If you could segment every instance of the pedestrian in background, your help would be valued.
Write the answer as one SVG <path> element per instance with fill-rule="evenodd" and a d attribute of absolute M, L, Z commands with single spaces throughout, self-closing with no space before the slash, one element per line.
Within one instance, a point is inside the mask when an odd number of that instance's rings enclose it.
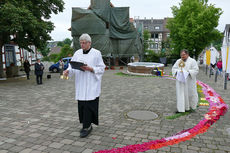
<path fill-rule="evenodd" d="M 222 74 L 222 60 L 221 57 L 217 63 L 217 67 L 220 75 Z"/>
<path fill-rule="evenodd" d="M 35 72 L 37 84 L 40 85 L 42 84 L 42 80 L 43 74 L 44 66 L 41 62 L 40 59 L 37 59 L 37 62 L 35 64 Z"/>
<path fill-rule="evenodd" d="M 27 76 L 27 80 L 31 79 L 29 78 L 30 72 L 30 66 L 31 66 L 28 60 L 26 59 L 24 62 L 24 70 Z"/>
<path fill-rule="evenodd" d="M 64 63 L 62 59 L 60 59 L 59 62 L 59 70 L 61 76 L 63 73 L 64 67 Z"/>

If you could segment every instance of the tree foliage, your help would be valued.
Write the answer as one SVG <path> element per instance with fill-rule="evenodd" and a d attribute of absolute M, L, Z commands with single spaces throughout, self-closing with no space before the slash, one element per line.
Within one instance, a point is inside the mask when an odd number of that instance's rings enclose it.
<path fill-rule="evenodd" d="M 3 44 L 8 43 L 12 41 L 19 45 L 20 48 L 24 48 L 30 51 L 28 45 L 32 44 L 41 49 L 45 47 L 47 40 L 51 40 L 50 34 L 54 27 L 53 23 L 49 21 L 51 13 L 58 14 L 56 13 L 62 12 L 64 8 L 64 4 L 63 0 L 31 0 L 33 1 L 25 0 L 1 0 L 0 3 L 0 48 L 2 48 Z M 0 66 L 0 78 L 2 75 L 2 64 Z M 0 63 L 2 63 L 2 53 L 0 51 Z"/>
<path fill-rule="evenodd" d="M 70 45 L 66 44 L 61 48 L 61 52 L 59 54 L 59 59 L 70 56 L 73 56 L 73 48 L 70 47 Z"/>
<path fill-rule="evenodd" d="M 224 34 L 222 34 L 222 38 L 215 40 L 212 42 L 213 46 L 219 51 L 221 51 L 221 49 L 223 41 Z"/>
<path fill-rule="evenodd" d="M 57 62 L 59 58 L 59 54 L 52 54 L 49 56 L 49 60 L 50 60 L 56 63 Z"/>
<path fill-rule="evenodd" d="M 144 30 L 143 36 L 144 38 L 144 45 L 143 49 L 144 47 L 144 52 L 146 52 L 147 51 L 149 47 L 149 43 L 150 33 L 148 30 Z"/>
<path fill-rule="evenodd" d="M 72 40 L 68 38 L 65 39 L 65 40 L 58 42 L 57 46 L 58 46 L 62 47 L 66 44 L 70 46 L 71 46 Z"/>
<path fill-rule="evenodd" d="M 70 45 L 66 44 L 61 48 L 61 52 L 58 54 L 51 54 L 49 57 L 50 60 L 54 62 L 58 62 L 59 60 L 65 57 L 69 57 L 73 56 L 73 52 L 74 54 L 73 48 L 70 47 Z"/>
<path fill-rule="evenodd" d="M 179 55 L 180 49 L 188 49 L 191 57 L 195 56 L 197 58 L 203 49 L 209 45 L 213 40 L 217 40 L 222 37 L 221 33 L 215 29 L 218 25 L 219 18 L 223 11 L 219 8 L 215 8 L 214 4 L 208 4 L 208 0 L 182 0 L 179 7 L 175 6 L 172 7 L 173 18 L 168 21 L 167 27 L 170 31 L 170 36 L 175 53 Z"/>
<path fill-rule="evenodd" d="M 51 49 L 47 47 L 38 51 L 42 54 L 43 57 L 47 57 L 51 50 L 49 50 Z"/>
<path fill-rule="evenodd" d="M 3 43 L 8 43 L 12 40 L 21 47 L 28 49 L 28 44 L 33 44 L 40 49 L 46 45 L 46 41 L 51 39 L 49 34 L 54 28 L 53 23 L 49 21 L 51 13 L 57 14 L 58 12 L 63 11 L 64 4 L 63 0 L 46 0 L 48 1 L 40 0 L 29 1 L 21 0 L 3 0 L 0 4 L 0 14 L 1 18 L 0 19 L 0 36 L 1 34 L 0 41 Z M 13 35 L 13 40 L 12 38 Z"/>

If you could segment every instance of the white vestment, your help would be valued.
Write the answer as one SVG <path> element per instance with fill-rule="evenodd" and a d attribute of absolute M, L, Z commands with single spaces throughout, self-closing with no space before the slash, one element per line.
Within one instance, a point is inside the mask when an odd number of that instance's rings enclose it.
<path fill-rule="evenodd" d="M 196 75 L 198 74 L 199 70 L 197 63 L 195 60 L 189 57 L 188 57 L 186 61 L 185 62 L 185 66 L 186 67 L 182 68 L 183 73 L 182 74 L 181 69 L 179 66 L 181 59 L 178 59 L 172 68 L 172 73 L 175 78 L 175 76 L 177 77 L 176 84 L 177 105 L 177 108 L 178 112 L 185 112 L 186 110 L 190 110 L 190 108 L 195 109 L 196 109 L 198 101 L 197 87 L 196 82 Z M 181 81 L 182 79 L 180 81 L 181 76 L 185 75 L 184 77 L 185 81 Z M 187 73 L 189 75 L 186 77 Z M 179 75 L 180 75 L 180 76 L 176 76 Z"/>
<path fill-rule="evenodd" d="M 101 90 L 101 82 L 103 74 L 105 69 L 105 65 L 102 58 L 101 52 L 93 48 L 92 47 L 88 54 L 83 54 L 83 50 L 81 49 L 77 50 L 71 60 L 72 61 L 82 62 L 86 64 L 88 65 L 86 66 L 92 67 L 94 72 L 86 71 L 81 71 L 76 69 L 72 69 L 71 65 L 69 63 L 69 66 L 67 70 L 69 70 L 69 77 L 75 75 L 75 91 L 76 89 L 75 99 L 78 100 L 86 101 L 93 100 L 100 96 Z"/>

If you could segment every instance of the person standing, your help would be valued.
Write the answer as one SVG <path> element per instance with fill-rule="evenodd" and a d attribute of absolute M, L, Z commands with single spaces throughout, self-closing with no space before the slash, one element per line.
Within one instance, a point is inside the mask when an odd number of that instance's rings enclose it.
<path fill-rule="evenodd" d="M 178 59 L 172 68 L 172 74 L 177 77 L 176 83 L 176 87 L 177 107 L 177 113 L 179 112 L 183 112 L 188 111 L 191 109 L 195 110 L 197 108 L 198 98 L 196 80 L 196 75 L 198 74 L 199 70 L 196 60 L 190 57 L 189 58 L 189 53 L 187 50 L 183 49 L 180 53 L 181 59 Z"/>
<path fill-rule="evenodd" d="M 42 84 L 42 79 L 44 67 L 45 66 L 41 63 L 40 59 L 37 59 L 37 62 L 35 64 L 35 72 L 37 84 L 40 85 Z"/>
<path fill-rule="evenodd" d="M 220 75 L 222 74 L 222 60 L 221 57 L 217 63 L 217 67 Z"/>
<path fill-rule="evenodd" d="M 64 68 L 64 63 L 62 59 L 60 59 L 59 62 L 59 67 L 60 75 L 62 75 Z"/>
<path fill-rule="evenodd" d="M 79 39 L 80 43 L 81 49 L 77 50 L 73 56 L 71 60 L 72 61 L 82 62 L 87 65 L 81 67 L 82 70 L 74 69 L 69 65 L 68 69 L 63 72 L 64 76 L 68 76 L 70 77 L 74 75 L 75 75 L 75 98 L 78 102 L 78 112 L 80 123 L 82 123 L 82 128 L 80 131 L 80 137 L 83 138 L 88 136 L 91 132 L 93 128 L 92 123 L 96 125 L 100 124 L 99 123 L 98 118 L 99 98 L 101 91 L 101 82 L 105 67 L 105 65 L 103 61 L 102 56 L 100 51 L 91 47 L 91 37 L 87 34 L 82 34 Z"/>
<path fill-rule="evenodd" d="M 24 62 L 24 70 L 27 76 L 27 80 L 31 79 L 29 78 L 30 72 L 30 66 L 31 66 L 28 60 L 26 59 Z"/>

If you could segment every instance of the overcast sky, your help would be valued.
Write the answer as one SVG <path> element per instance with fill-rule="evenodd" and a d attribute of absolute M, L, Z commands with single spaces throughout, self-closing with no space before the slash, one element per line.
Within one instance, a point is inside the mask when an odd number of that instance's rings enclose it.
<path fill-rule="evenodd" d="M 162 19 L 165 17 L 172 17 L 171 8 L 174 5 L 179 6 L 180 1 L 182 0 L 111 0 L 112 4 L 116 7 L 130 7 L 130 16 L 131 18 L 135 18 L 139 17 L 141 19 L 145 18 L 150 19 L 152 18 L 157 19 Z M 54 23 L 55 27 L 54 31 L 51 34 L 53 40 L 56 41 L 61 41 L 65 39 L 66 38 L 70 38 L 72 39 L 71 35 L 71 31 L 66 30 L 71 27 L 71 23 L 72 7 L 78 7 L 87 8 L 90 4 L 90 0 L 64 0 L 65 4 L 65 8 L 63 12 L 58 14 L 59 15 L 52 15 L 51 20 Z M 209 0 L 209 3 L 214 4 L 215 4 L 216 7 L 221 8 L 224 12 L 221 16 L 219 22 L 219 26 L 216 28 L 222 32 L 223 32 L 226 24 L 230 24 L 230 0 Z"/>

